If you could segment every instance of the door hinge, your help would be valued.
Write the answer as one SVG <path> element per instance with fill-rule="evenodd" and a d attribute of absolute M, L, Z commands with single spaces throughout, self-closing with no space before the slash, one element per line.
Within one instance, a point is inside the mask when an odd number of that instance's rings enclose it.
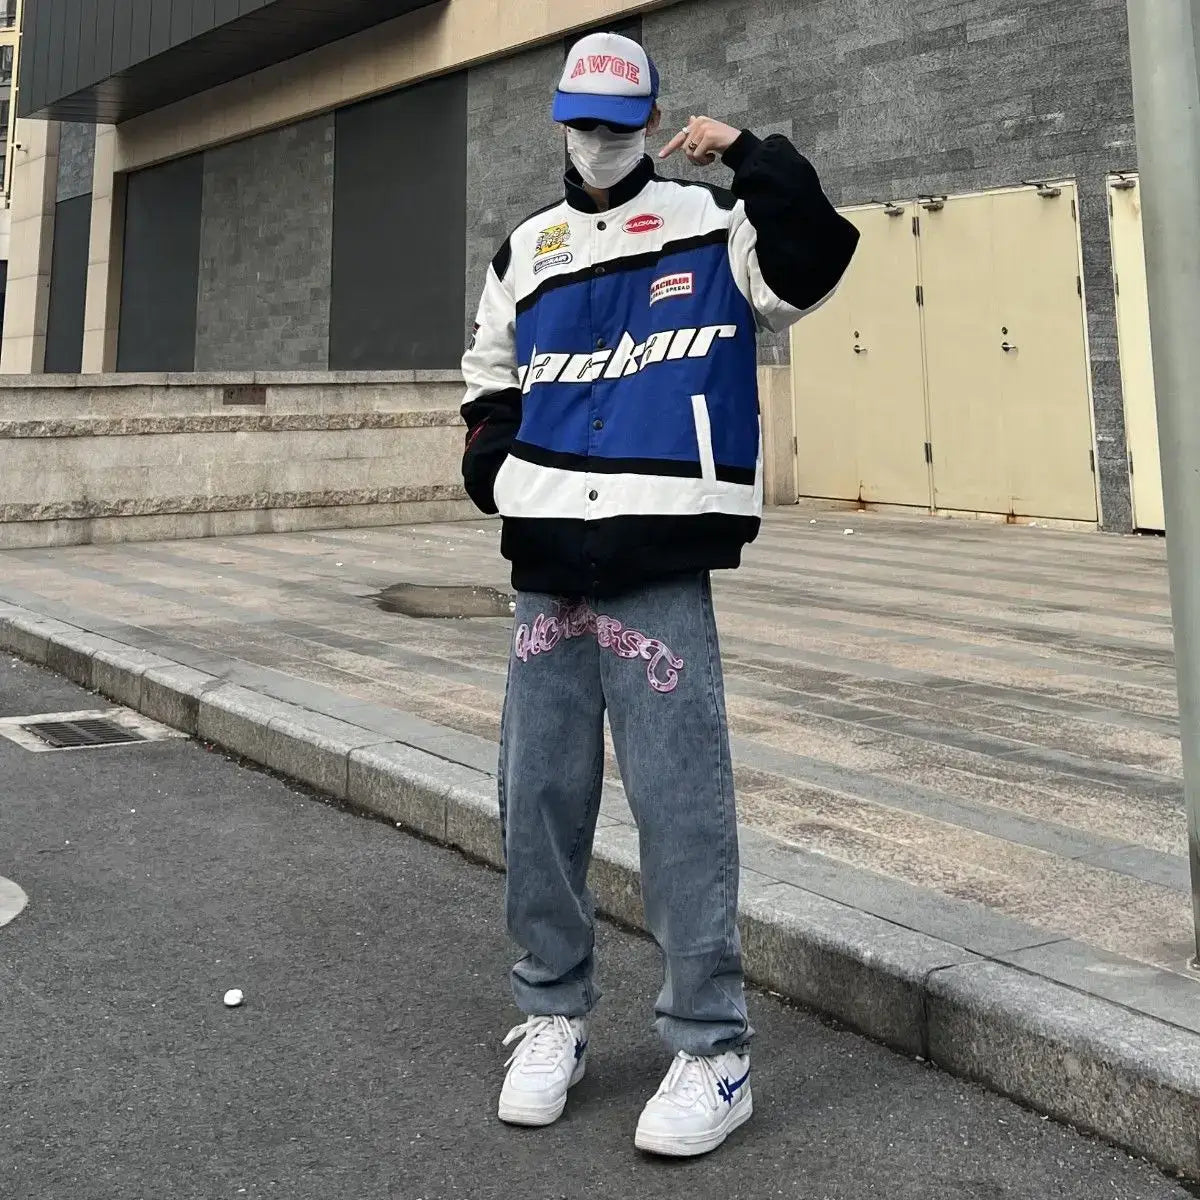
<path fill-rule="evenodd" d="M 919 216 L 914 215 L 912 222 L 913 234 L 916 238 L 920 236 L 920 223 Z"/>
<path fill-rule="evenodd" d="M 925 462 L 928 464 L 932 464 L 933 458 L 932 446 L 930 442 L 924 442 L 924 448 Z"/>
<path fill-rule="evenodd" d="M 1095 474 L 1096 470 L 1096 462 L 1094 449 L 1089 451 L 1090 468 L 1092 473 Z"/>
<path fill-rule="evenodd" d="M 799 445 L 798 444 L 798 436 L 793 436 L 793 455 L 798 456 Z"/>
<path fill-rule="evenodd" d="M 1077 275 L 1077 295 L 1082 298 L 1083 294 L 1082 280 L 1081 276 Z"/>
<path fill-rule="evenodd" d="M 1128 454 L 1128 470 L 1131 477 L 1134 475 L 1134 459 L 1131 451 Z"/>
<path fill-rule="evenodd" d="M 1077 220 L 1077 207 L 1076 200 L 1072 197 L 1071 204 L 1071 213 L 1073 220 Z"/>
<path fill-rule="evenodd" d="M 925 295 L 923 285 L 916 285 L 916 302 L 918 306 L 924 306 L 925 300 Z"/>
<path fill-rule="evenodd" d="M 1119 297 L 1120 293 L 1119 274 L 1114 271 L 1114 292 L 1117 297 Z"/>

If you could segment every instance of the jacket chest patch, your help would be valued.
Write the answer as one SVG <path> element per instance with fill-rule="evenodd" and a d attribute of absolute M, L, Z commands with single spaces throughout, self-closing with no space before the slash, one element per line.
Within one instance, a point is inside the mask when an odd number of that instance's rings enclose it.
<path fill-rule="evenodd" d="M 535 258 L 563 250 L 570 243 L 571 235 L 569 223 L 564 222 L 547 227 L 539 233 L 534 253 Z"/>
<path fill-rule="evenodd" d="M 623 226 L 625 232 L 631 234 L 639 234 L 652 232 L 662 228 L 666 222 L 660 215 L 649 213 L 644 213 L 627 219 Z"/>
<path fill-rule="evenodd" d="M 650 290 L 650 304 L 652 305 L 662 300 L 678 297 L 691 296 L 694 290 L 694 272 L 680 272 L 660 277 L 652 282 Z"/>

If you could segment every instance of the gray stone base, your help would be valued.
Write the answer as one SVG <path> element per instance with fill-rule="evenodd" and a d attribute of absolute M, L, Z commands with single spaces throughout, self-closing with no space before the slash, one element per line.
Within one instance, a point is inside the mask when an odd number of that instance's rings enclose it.
<path fill-rule="evenodd" d="M 389 503 L 325 505 L 208 512 L 190 512 L 0 523 L 0 549 L 36 549 L 63 546 L 213 537 L 465 520 L 477 513 L 470 501 L 438 499 Z"/>

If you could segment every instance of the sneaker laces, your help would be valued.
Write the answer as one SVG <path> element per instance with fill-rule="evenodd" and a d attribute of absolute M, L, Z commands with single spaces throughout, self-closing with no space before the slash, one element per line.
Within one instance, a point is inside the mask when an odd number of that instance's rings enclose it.
<path fill-rule="evenodd" d="M 507 1068 L 520 1060 L 521 1069 L 537 1073 L 547 1073 L 554 1070 L 560 1063 L 567 1048 L 574 1049 L 575 1035 L 569 1018 L 562 1016 L 534 1016 L 511 1030 L 502 1041 L 506 1047 L 519 1038 L 523 1039 L 506 1063 Z"/>
<path fill-rule="evenodd" d="M 659 1089 L 658 1097 L 668 1101 L 682 1109 L 693 1109 L 702 1100 L 707 1101 L 707 1107 L 714 1110 L 719 1107 L 720 1099 L 718 1088 L 720 1077 L 711 1059 L 679 1052 Z"/>

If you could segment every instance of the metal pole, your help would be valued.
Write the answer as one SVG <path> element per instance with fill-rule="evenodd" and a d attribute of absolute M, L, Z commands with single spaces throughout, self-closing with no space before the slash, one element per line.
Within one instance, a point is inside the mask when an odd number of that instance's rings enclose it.
<path fill-rule="evenodd" d="M 1200 0 L 1127 0 L 1155 377 L 1179 698 L 1193 902 L 1198 959 L 1200 955 L 1200 39 Z"/>

